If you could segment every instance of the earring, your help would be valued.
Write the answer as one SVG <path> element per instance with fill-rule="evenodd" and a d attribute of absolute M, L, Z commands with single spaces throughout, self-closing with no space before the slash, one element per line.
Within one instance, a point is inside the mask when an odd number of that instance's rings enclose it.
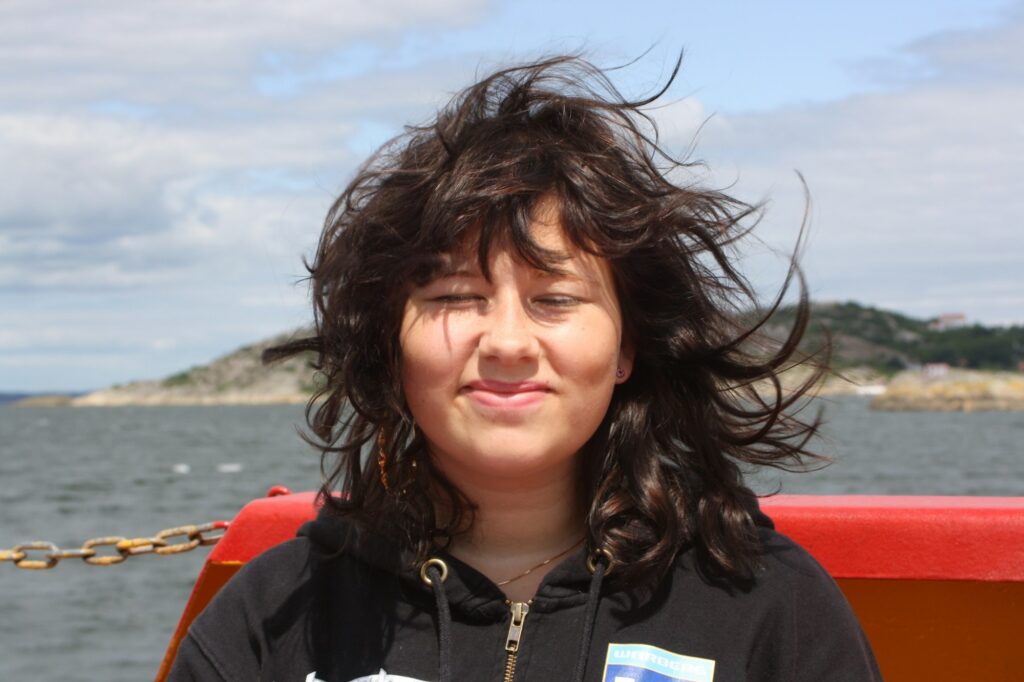
<path fill-rule="evenodd" d="M 616 376 L 618 379 L 622 379 L 626 376 L 626 372 L 625 371 L 622 367 L 618 367 L 616 371 Z"/>
<path fill-rule="evenodd" d="M 378 448 L 378 457 L 379 479 L 386 492 L 390 492 L 390 485 L 387 470 L 387 461 L 386 442 L 383 429 L 378 432 L 377 442 Z"/>

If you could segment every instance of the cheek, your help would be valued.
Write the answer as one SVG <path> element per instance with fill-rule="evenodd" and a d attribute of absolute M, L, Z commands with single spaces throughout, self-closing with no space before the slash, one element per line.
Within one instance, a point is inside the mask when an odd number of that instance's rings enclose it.
<path fill-rule="evenodd" d="M 602 386 L 607 382 L 610 388 L 614 379 L 619 350 L 618 329 L 609 319 L 588 324 L 574 330 L 567 331 L 565 340 L 555 346 L 560 349 L 558 361 L 563 374 L 575 378 L 578 382 Z"/>
<path fill-rule="evenodd" d="M 407 400 L 411 404 L 421 402 L 430 391 L 446 387 L 451 383 L 457 381 L 459 376 L 458 349 L 453 343 L 453 336 L 439 320 L 420 320 L 402 329 L 400 340 L 402 355 L 402 380 Z"/>

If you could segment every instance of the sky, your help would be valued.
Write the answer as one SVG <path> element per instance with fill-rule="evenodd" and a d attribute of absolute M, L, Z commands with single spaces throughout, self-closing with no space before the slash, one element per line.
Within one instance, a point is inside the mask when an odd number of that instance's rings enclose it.
<path fill-rule="evenodd" d="M 795 248 L 806 206 L 800 172 L 810 193 L 809 232 L 800 248 L 812 299 L 858 301 L 922 318 L 955 311 L 983 324 L 1024 324 L 1024 2 L 946 0 L 860 3 L 694 1 L 635 2 L 435 0 L 334 1 L 184 0 L 65 2 L 50 0 L 7 0 L 0 4 L 0 391 L 84 391 L 133 380 L 163 377 L 312 320 L 301 258 L 311 255 L 328 208 L 365 156 L 407 124 L 424 122 L 456 92 L 494 68 L 548 54 L 581 51 L 601 67 L 617 67 L 612 78 L 626 95 L 647 95 L 663 84 L 681 50 L 683 71 L 653 112 L 667 148 L 703 161 L 698 181 L 766 204 L 767 212 L 742 260 L 764 300 L 770 300 L 785 275 L 785 257 Z"/>

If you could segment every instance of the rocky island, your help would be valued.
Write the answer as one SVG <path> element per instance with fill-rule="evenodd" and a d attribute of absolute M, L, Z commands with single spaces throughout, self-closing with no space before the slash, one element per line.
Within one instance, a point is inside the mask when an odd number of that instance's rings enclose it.
<path fill-rule="evenodd" d="M 265 349 L 292 339 L 312 334 L 310 329 L 300 329 L 273 337 L 241 348 L 219 358 L 206 365 L 195 367 L 160 380 L 140 381 L 115 386 L 70 399 L 70 405 L 76 407 L 99 407 L 137 405 L 244 405 L 305 403 L 315 389 L 316 374 L 311 365 L 312 356 L 296 356 L 268 365 L 262 364 L 261 355 Z"/>

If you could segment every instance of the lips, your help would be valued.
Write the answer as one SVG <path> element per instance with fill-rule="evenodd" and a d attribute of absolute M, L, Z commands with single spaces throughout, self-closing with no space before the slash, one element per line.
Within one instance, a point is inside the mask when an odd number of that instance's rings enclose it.
<path fill-rule="evenodd" d="M 465 388 L 466 395 L 477 404 L 489 409 L 506 410 L 517 410 L 534 406 L 543 401 L 550 388 L 544 383 L 532 381 L 510 382 L 494 380 L 476 380 L 468 383 Z"/>

